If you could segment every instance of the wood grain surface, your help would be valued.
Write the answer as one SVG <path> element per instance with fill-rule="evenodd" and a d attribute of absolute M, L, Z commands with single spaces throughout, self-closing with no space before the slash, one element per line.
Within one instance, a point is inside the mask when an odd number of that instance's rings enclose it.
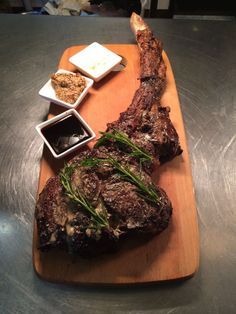
<path fill-rule="evenodd" d="M 155 170 L 152 179 L 166 191 L 173 205 L 173 213 L 170 225 L 164 232 L 150 239 L 132 239 L 122 244 L 118 253 L 106 255 L 90 260 L 68 255 L 65 251 L 52 251 L 43 253 L 38 250 L 38 239 L 36 222 L 34 226 L 33 251 L 33 262 L 36 273 L 43 279 L 55 282 L 78 284 L 134 284 L 186 278 L 190 277 L 197 271 L 199 263 L 199 239 L 195 200 L 188 152 L 184 127 L 173 73 L 167 55 L 163 53 L 164 60 L 167 67 L 167 88 L 161 100 L 162 104 L 171 108 L 171 119 L 178 132 L 183 150 L 183 154 Z M 135 91 L 139 85 L 139 57 L 138 48 L 134 45 L 105 45 L 110 49 L 123 57 L 126 64 L 122 71 L 113 71 L 93 86 L 89 93 L 77 109 L 84 119 L 90 125 L 97 135 L 99 131 L 105 131 L 107 123 L 116 120 L 121 112 L 126 110 L 131 101 Z M 63 166 L 65 160 L 55 160 L 46 147 L 44 147 L 40 172 L 38 194 L 42 190 L 47 180 Z M 58 68 L 74 71 L 75 67 L 68 61 L 69 57 L 81 50 L 84 46 L 76 46 L 67 49 L 62 57 Z M 66 109 L 50 103 L 49 118 L 64 111 Z M 89 143 L 87 149 L 93 146 L 95 141 Z"/>

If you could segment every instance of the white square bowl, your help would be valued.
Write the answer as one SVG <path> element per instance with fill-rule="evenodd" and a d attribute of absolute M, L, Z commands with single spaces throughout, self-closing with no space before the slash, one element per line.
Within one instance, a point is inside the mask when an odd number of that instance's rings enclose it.
<path fill-rule="evenodd" d="M 63 101 L 58 98 L 57 97 L 54 89 L 51 82 L 51 78 L 41 89 L 40 88 L 39 95 L 47 100 L 52 101 L 52 102 L 62 106 L 70 109 L 72 108 L 76 108 L 83 99 L 88 92 L 88 91 L 91 87 L 93 84 L 93 80 L 84 76 L 86 82 L 86 86 L 74 104 L 71 104 Z M 69 73 L 75 75 L 77 75 L 73 72 L 68 71 L 66 70 L 60 69 L 55 73 Z"/>
<path fill-rule="evenodd" d="M 122 58 L 108 49 L 96 42 L 94 42 L 84 49 L 76 54 L 69 58 L 69 61 L 78 68 L 81 72 L 90 77 L 97 82 L 110 72 L 113 68 L 121 62 Z"/>
<path fill-rule="evenodd" d="M 43 122 L 36 126 L 36 129 L 39 134 L 42 138 L 54 157 L 58 159 L 64 157 L 78 149 L 80 147 L 86 144 L 90 141 L 96 137 L 95 133 L 79 114 L 75 109 L 70 109 L 44 122 Z M 59 154 L 54 150 L 52 146 L 49 142 L 44 135 L 42 131 L 45 127 L 48 127 L 58 121 L 62 120 L 69 115 L 74 115 L 78 120 L 83 127 L 90 136 L 89 138 L 81 142 Z"/>

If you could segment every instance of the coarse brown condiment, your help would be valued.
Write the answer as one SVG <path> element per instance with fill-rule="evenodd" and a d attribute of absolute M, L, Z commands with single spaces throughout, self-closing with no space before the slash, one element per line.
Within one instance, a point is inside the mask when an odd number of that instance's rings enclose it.
<path fill-rule="evenodd" d="M 55 89 L 56 95 L 59 99 L 65 102 L 72 104 L 74 104 L 78 98 L 85 88 L 86 86 L 86 82 L 84 77 L 83 77 L 78 73 L 74 74 L 68 73 L 56 73 L 51 76 L 51 80 L 53 88 Z"/>

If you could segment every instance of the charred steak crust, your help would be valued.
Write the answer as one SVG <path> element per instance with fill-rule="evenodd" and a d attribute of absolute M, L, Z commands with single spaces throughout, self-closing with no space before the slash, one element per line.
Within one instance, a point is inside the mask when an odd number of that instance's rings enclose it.
<path fill-rule="evenodd" d="M 130 146 L 111 139 L 101 145 L 74 157 L 66 166 L 70 171 L 70 176 L 66 176 L 66 183 L 62 181 L 61 174 L 49 179 L 40 195 L 36 205 L 35 215 L 37 223 L 39 238 L 39 248 L 43 250 L 54 248 L 62 248 L 85 257 L 95 256 L 116 249 L 122 238 L 127 238 L 132 234 L 158 234 L 168 226 L 172 213 L 172 205 L 165 192 L 159 187 L 154 185 L 150 176 L 154 167 L 174 158 L 182 152 L 179 142 L 178 135 L 169 117 L 169 108 L 160 106 L 160 99 L 166 85 L 166 69 L 162 56 L 162 44 L 153 35 L 150 29 L 145 25 L 135 33 L 140 51 L 141 72 L 140 77 L 140 86 L 127 110 L 121 114 L 118 120 L 108 124 L 106 132 L 112 134 L 120 132 L 129 138 L 134 144 L 151 157 L 143 162 L 133 154 Z M 98 163 L 94 166 L 83 163 L 89 159 Z M 132 178 L 123 174 L 121 170 L 128 171 Z"/>
<path fill-rule="evenodd" d="M 68 207 L 67 200 L 64 195 L 60 181 L 58 176 L 50 178 L 47 183 L 43 190 L 40 194 L 36 206 L 35 217 L 36 215 L 38 229 L 39 233 L 39 248 L 44 249 L 51 247 L 56 247 L 65 245 L 66 238 L 66 234 L 65 225 L 67 220 L 68 212 Z"/>

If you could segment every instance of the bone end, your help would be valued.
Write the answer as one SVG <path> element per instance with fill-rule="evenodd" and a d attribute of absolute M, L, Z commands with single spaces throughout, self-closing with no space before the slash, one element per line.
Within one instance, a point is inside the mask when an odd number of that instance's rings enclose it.
<path fill-rule="evenodd" d="M 133 12 L 131 16 L 130 21 L 131 28 L 135 35 L 137 35 L 137 32 L 140 31 L 145 30 L 149 27 L 147 25 L 139 15 L 134 12 Z"/>

